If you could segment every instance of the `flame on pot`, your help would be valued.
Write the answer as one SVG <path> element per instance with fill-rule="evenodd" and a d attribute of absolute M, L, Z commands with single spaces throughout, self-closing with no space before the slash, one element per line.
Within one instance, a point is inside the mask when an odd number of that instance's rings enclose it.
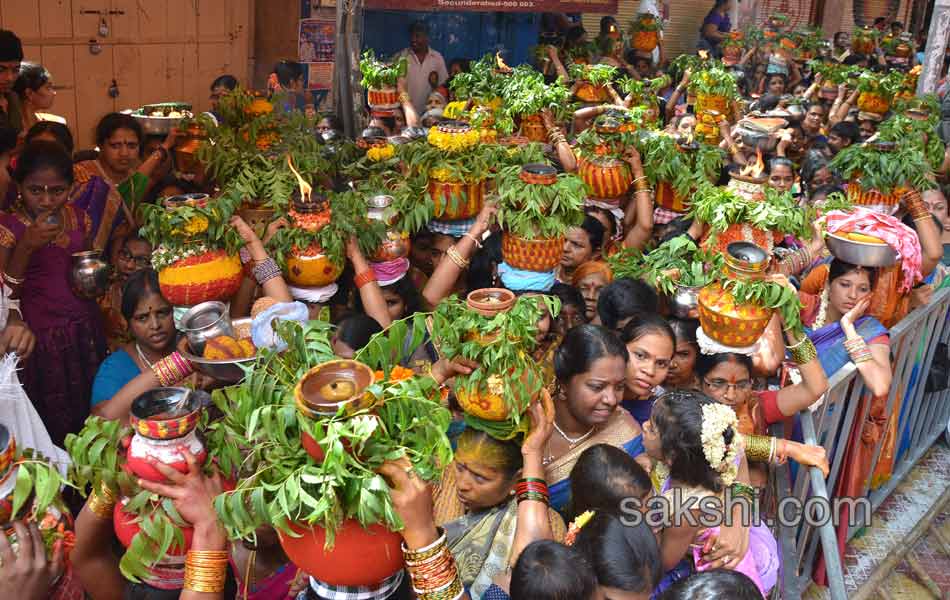
<path fill-rule="evenodd" d="M 496 52 L 496 63 L 498 71 L 505 73 L 509 73 L 513 70 L 506 64 L 504 60 L 501 56 L 500 52 Z"/>
<path fill-rule="evenodd" d="M 762 152 L 760 148 L 757 148 L 756 153 L 756 162 L 750 165 L 745 166 L 740 172 L 740 175 L 758 179 L 764 171 L 764 162 Z"/>
<path fill-rule="evenodd" d="M 297 179 L 302 202 L 309 202 L 310 200 L 312 189 L 310 185 L 304 180 L 300 174 L 294 167 L 291 156 L 288 153 L 287 158 L 287 163 L 290 169 Z"/>
<path fill-rule="evenodd" d="M 698 54 L 701 59 L 705 61 L 709 58 L 709 53 L 704 50 L 700 50 L 699 49 Z"/>
<path fill-rule="evenodd" d="M 687 146 L 692 146 L 694 139 L 694 133 L 692 129 L 690 129 L 687 133 L 684 144 L 682 145 Z"/>

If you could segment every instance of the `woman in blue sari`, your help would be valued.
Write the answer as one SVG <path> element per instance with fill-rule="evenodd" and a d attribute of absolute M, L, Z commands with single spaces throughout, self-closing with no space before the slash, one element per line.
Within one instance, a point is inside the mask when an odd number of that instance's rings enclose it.
<path fill-rule="evenodd" d="M 640 426 L 628 412 L 620 406 L 626 387 L 627 349 L 616 335 L 601 326 L 581 325 L 570 330 L 555 354 L 554 363 L 557 386 L 555 397 L 555 431 L 548 442 L 544 454 L 545 472 L 549 487 L 551 506 L 562 513 L 568 502 L 570 494 L 570 473 L 580 455 L 588 448 L 597 444 L 607 444 L 621 448 L 631 456 L 638 457 L 643 451 Z"/>
<path fill-rule="evenodd" d="M 870 483 L 871 487 L 889 477 L 892 464 L 896 437 L 896 418 L 888 422 L 887 403 L 892 377 L 888 331 L 878 320 L 865 315 L 876 280 L 876 271 L 834 259 L 827 267 L 819 267 L 807 278 L 801 294 L 803 305 L 802 319 L 809 337 L 815 344 L 822 367 L 829 378 L 849 362 L 854 362 L 869 393 L 861 397 L 856 415 L 867 415 L 863 420 L 856 419 L 853 430 L 848 433 L 846 455 L 843 462 L 844 469 L 840 475 L 834 492 L 836 496 L 862 497 Z M 839 547 L 843 548 L 848 532 L 848 514 L 841 514 L 843 527 L 837 527 Z M 814 578 L 821 585 L 824 580 L 824 566 L 821 562 Z M 875 450 L 880 443 L 881 449 L 877 468 L 872 472 Z M 808 293 L 808 288 L 821 290 L 817 295 Z M 825 282 L 819 281 L 823 271 L 826 275 Z M 899 414 L 899 406 L 895 405 L 893 411 Z"/>

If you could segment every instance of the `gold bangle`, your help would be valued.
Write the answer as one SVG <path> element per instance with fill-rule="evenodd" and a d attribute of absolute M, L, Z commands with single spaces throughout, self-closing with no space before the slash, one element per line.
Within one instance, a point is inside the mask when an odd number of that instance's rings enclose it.
<path fill-rule="evenodd" d="M 817 351 L 813 343 L 809 338 L 805 337 L 803 341 L 798 344 L 794 347 L 789 349 L 793 361 L 799 365 L 803 365 L 817 358 Z"/>
<path fill-rule="evenodd" d="M 462 257 L 453 244 L 446 252 L 446 254 L 450 259 L 454 263 L 462 270 L 466 269 L 470 265 L 470 261 Z"/>
<path fill-rule="evenodd" d="M 111 493 L 102 482 L 97 490 L 93 490 L 88 499 L 86 505 L 92 513 L 101 519 L 106 520 L 112 520 L 115 506 L 115 500 Z"/>
<path fill-rule="evenodd" d="M 770 438 L 766 436 L 756 435 L 745 435 L 746 451 L 746 456 L 749 461 L 756 462 L 768 462 L 769 458 Z"/>

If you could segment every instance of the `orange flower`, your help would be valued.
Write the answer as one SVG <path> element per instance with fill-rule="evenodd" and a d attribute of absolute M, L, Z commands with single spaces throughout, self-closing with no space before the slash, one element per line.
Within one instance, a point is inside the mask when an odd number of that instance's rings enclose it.
<path fill-rule="evenodd" d="M 408 379 L 415 376 L 415 372 L 411 369 L 396 365 L 391 371 L 388 380 L 386 377 L 384 371 L 378 370 L 374 372 L 374 381 L 379 382 L 383 381 L 396 382 Z"/>

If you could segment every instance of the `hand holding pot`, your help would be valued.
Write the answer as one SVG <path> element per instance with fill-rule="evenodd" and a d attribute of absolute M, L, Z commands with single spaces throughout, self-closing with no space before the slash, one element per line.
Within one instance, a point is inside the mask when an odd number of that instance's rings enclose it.
<path fill-rule="evenodd" d="M 171 483 L 165 484 L 139 479 L 137 484 L 149 491 L 171 499 L 176 509 L 184 520 L 196 527 L 218 527 L 218 520 L 213 504 L 214 499 L 222 493 L 223 488 L 220 474 L 216 473 L 211 477 L 205 476 L 194 455 L 186 449 L 181 450 L 188 466 L 188 472 L 184 474 L 169 466 L 155 461 L 151 464 Z"/>
<path fill-rule="evenodd" d="M 540 397 L 532 402 L 528 409 L 531 422 L 531 428 L 522 445 L 522 454 L 541 456 L 554 430 L 555 409 L 550 395 L 546 390 L 542 390 Z"/>
<path fill-rule="evenodd" d="M 378 471 L 387 481 L 395 510 L 404 523 L 402 535 L 409 549 L 425 547 L 439 538 L 433 518 L 433 501 L 431 489 L 414 471 L 410 462 L 406 457 L 391 461 L 387 461 L 380 466 Z"/>
<path fill-rule="evenodd" d="M 441 359 L 432 365 L 430 375 L 440 386 L 448 380 L 458 375 L 467 375 L 480 366 L 477 362 L 459 356 L 453 359 Z"/>

